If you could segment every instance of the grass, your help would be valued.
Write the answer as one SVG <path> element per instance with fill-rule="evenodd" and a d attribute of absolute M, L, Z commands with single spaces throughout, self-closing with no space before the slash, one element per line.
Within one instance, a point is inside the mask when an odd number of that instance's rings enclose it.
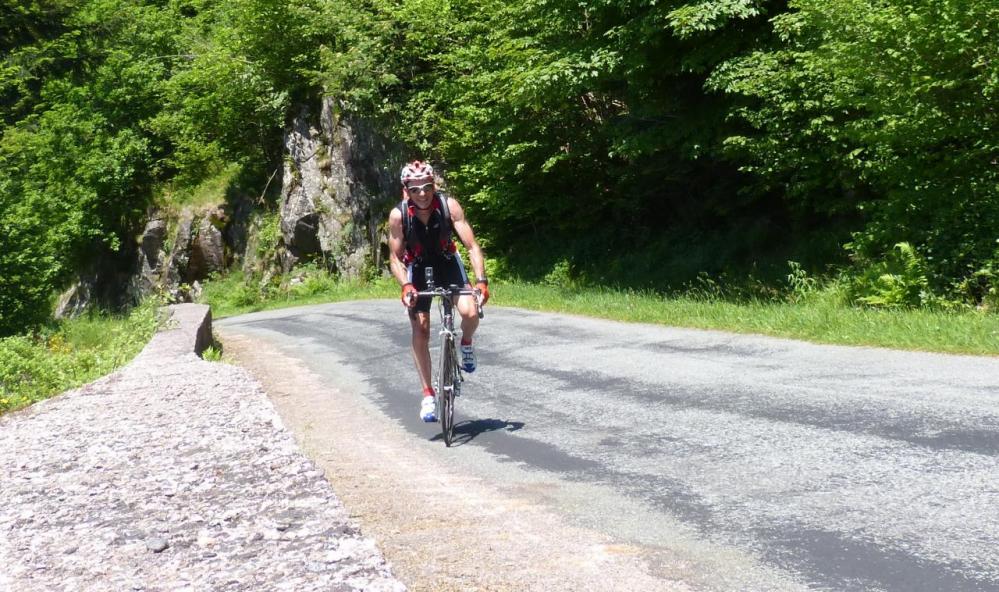
<path fill-rule="evenodd" d="M 852 307 L 839 304 L 828 298 L 815 298 L 796 303 L 756 300 L 734 302 L 711 298 L 686 296 L 665 297 L 661 295 L 601 289 L 570 289 L 528 284 L 504 284 L 495 288 L 493 303 L 541 311 L 559 312 L 625 321 L 768 335 L 832 344 L 877 346 L 889 348 L 983 355 L 999 355 L 999 315 L 980 311 L 949 312 L 918 309 L 881 309 Z"/>
<path fill-rule="evenodd" d="M 203 360 L 211 362 L 217 362 L 222 361 L 223 357 L 222 350 L 214 345 L 208 347 L 202 352 L 201 356 Z"/>
<path fill-rule="evenodd" d="M 625 321 L 776 336 L 829 344 L 859 345 L 965 354 L 999 355 L 999 314 L 979 311 L 938 311 L 922 309 L 886 309 L 864 308 L 843 305 L 833 294 L 816 291 L 790 302 L 775 298 L 737 300 L 694 292 L 677 296 L 603 288 L 584 288 L 514 282 L 493 285 L 491 304 Z M 228 316 L 254 311 L 298 305 L 372 298 L 394 298 L 398 296 L 398 287 L 394 280 L 383 278 L 368 282 L 340 282 L 321 271 L 312 269 L 300 276 L 295 285 L 271 286 L 262 291 L 239 273 L 206 284 L 204 300 L 212 305 L 215 316 Z"/>
<path fill-rule="evenodd" d="M 289 277 L 283 278 L 281 283 L 261 286 L 259 278 L 248 277 L 238 271 L 205 282 L 200 302 L 210 304 L 214 318 L 220 318 L 253 312 L 294 306 L 352 300 L 387 298 L 397 296 L 399 290 L 395 280 L 388 278 L 380 278 L 370 281 L 341 281 L 327 273 L 312 267 L 304 266 Z"/>
<path fill-rule="evenodd" d="M 186 206 L 197 210 L 224 203 L 227 191 L 242 172 L 242 167 L 237 164 L 228 164 L 220 168 L 214 173 L 197 185 L 192 187 L 180 186 L 167 186 L 162 189 L 163 193 L 158 200 L 163 208 L 176 214 Z"/>
<path fill-rule="evenodd" d="M 150 300 L 126 316 L 114 316 L 95 314 L 60 322 L 32 336 L 16 336 L 0 339 L 0 413 L 22 408 L 35 402 L 89 382 L 126 364 L 144 347 L 158 327 L 157 302 Z"/>
<path fill-rule="evenodd" d="M 659 293 L 514 282 L 493 285 L 491 304 L 625 321 L 768 335 L 834 344 L 871 346 L 964 354 L 999 355 L 999 313 L 970 310 L 880 309 L 845 306 L 828 293 L 813 291 L 790 303 L 779 298 L 735 299 L 694 291 L 669 298 Z M 0 338 L 0 413 L 15 410 L 100 377 L 128 363 L 148 341 L 158 326 L 157 303 L 152 299 L 126 316 L 91 315 L 58 323 L 35 335 Z M 262 286 L 258 278 L 248 278 L 237 272 L 206 282 L 202 297 L 217 318 L 262 310 L 339 301 L 398 297 L 398 285 L 390 278 L 348 282 L 340 281 L 321 269 L 305 266 L 293 274 Z M 221 346 L 207 352 L 206 359 L 221 359 Z"/>
<path fill-rule="evenodd" d="M 964 354 L 999 355 L 999 314 L 974 310 L 950 311 L 860 308 L 843 305 L 835 296 L 818 290 L 801 295 L 794 303 L 776 298 L 728 298 L 695 290 L 668 298 L 660 293 L 518 282 L 493 284 L 491 304 L 625 321 L 778 336 L 822 343 L 871 346 Z M 56 324 L 33 336 L 17 336 L 0 339 L 0 413 L 14 410 L 96 379 L 126 364 L 140 351 L 158 327 L 157 302 L 151 300 L 126 316 L 90 315 Z M 321 269 L 305 266 L 289 276 L 261 285 L 259 278 L 247 278 L 238 272 L 206 282 L 201 300 L 211 305 L 216 318 L 256 311 L 301 305 L 363 299 L 396 298 L 400 289 L 392 278 L 342 282 Z M 206 352 L 205 359 L 222 359 L 221 346 Z"/>

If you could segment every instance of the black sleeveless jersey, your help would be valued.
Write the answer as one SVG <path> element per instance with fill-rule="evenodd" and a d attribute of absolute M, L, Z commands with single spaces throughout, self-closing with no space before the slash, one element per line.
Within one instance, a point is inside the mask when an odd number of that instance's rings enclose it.
<path fill-rule="evenodd" d="M 397 207 L 403 215 L 403 230 L 405 245 L 405 254 L 403 262 L 408 265 L 413 262 L 430 263 L 437 261 L 451 259 L 457 251 L 452 235 L 453 228 L 446 202 L 446 196 L 439 192 L 435 194 L 430 217 L 425 225 L 417 216 L 417 210 L 410 200 L 403 200 Z"/>

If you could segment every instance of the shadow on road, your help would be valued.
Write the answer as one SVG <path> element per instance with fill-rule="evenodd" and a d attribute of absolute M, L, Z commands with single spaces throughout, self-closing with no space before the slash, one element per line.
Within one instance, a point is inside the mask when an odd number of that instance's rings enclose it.
<path fill-rule="evenodd" d="M 452 441 L 452 446 L 458 446 L 466 444 L 482 433 L 503 430 L 510 432 L 519 430 L 525 425 L 523 422 L 499 420 L 500 419 L 479 419 L 475 420 L 467 420 L 454 424 L 454 437 Z M 443 435 L 437 434 L 431 440 L 443 440 Z"/>

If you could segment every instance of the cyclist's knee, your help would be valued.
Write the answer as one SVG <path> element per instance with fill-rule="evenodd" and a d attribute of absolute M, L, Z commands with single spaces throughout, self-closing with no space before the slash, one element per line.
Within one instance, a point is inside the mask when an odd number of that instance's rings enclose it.
<path fill-rule="evenodd" d="M 477 318 L 478 314 L 474 299 L 469 296 L 463 296 L 459 301 L 457 307 L 460 315 L 465 318 Z"/>
<path fill-rule="evenodd" d="M 421 314 L 417 313 L 411 320 L 412 329 L 414 337 L 423 340 L 429 340 L 430 329 L 429 316 L 425 314 Z"/>

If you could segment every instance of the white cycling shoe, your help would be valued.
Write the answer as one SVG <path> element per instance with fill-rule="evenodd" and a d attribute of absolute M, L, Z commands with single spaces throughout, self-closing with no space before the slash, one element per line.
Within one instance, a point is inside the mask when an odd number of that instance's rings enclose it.
<path fill-rule="evenodd" d="M 435 396 L 423 396 L 420 408 L 420 418 L 425 422 L 437 422 Z"/>
<path fill-rule="evenodd" d="M 474 372 L 476 368 L 476 359 L 474 350 L 472 345 L 460 345 L 460 352 L 462 360 L 462 368 L 465 372 L 470 373 Z"/>

